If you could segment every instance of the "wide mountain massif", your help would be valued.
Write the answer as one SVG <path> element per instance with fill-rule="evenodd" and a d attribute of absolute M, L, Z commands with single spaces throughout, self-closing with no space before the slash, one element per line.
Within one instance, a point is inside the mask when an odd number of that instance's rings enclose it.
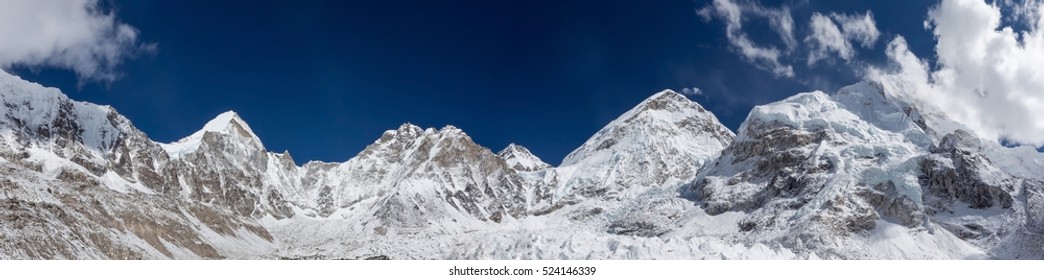
<path fill-rule="evenodd" d="M 475 143 L 463 130 L 449 125 L 438 129 L 405 124 L 387 132 L 346 162 L 310 162 L 298 166 L 288 152 L 271 152 L 236 112 L 222 113 L 190 136 L 168 144 L 154 141 L 111 107 L 73 101 L 60 92 L 0 71 L 0 258 L 11 259 L 369 259 L 822 259 L 1044 259 L 1044 155 L 1029 147 L 1005 147 L 992 140 L 981 139 L 943 113 L 911 100 L 901 82 L 888 80 L 860 82 L 833 93 L 807 92 L 754 108 L 737 132 L 730 131 L 707 109 L 670 89 L 654 94 L 604 127 L 554 167 L 521 146 L 513 143 L 498 153 Z"/>

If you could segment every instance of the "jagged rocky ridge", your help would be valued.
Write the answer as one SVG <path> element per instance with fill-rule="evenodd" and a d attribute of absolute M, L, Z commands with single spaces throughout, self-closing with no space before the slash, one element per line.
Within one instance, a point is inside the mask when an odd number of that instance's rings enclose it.
<path fill-rule="evenodd" d="M 678 93 L 666 91 L 655 94 L 596 133 L 555 168 L 515 143 L 496 154 L 477 144 L 458 128 L 424 129 L 408 124 L 387 132 L 360 153 L 343 163 L 311 162 L 297 167 L 289 153 L 270 153 L 242 118 L 233 112 L 222 113 L 196 133 L 173 143 L 155 143 L 112 108 L 68 100 L 63 94 L 0 72 L 0 137 L 0 200 L 0 258 L 589 258 L 1044 258 L 1044 193 L 1041 175 L 1042 157 L 1031 149 L 1011 149 L 974 137 L 940 114 L 894 96 L 905 88 L 893 83 L 860 83 L 833 94 L 805 93 L 754 109 L 736 135 L 720 124 L 713 114 Z"/>

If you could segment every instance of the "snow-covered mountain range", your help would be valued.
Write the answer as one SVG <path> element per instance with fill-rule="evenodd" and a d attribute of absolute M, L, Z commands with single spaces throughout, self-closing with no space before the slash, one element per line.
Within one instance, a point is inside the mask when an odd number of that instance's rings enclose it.
<path fill-rule="evenodd" d="M 900 97 L 907 87 L 887 80 L 854 84 L 833 94 L 809 92 L 755 108 L 736 134 L 728 129 L 708 110 L 672 90 L 656 93 L 606 126 L 554 167 L 515 143 L 496 153 L 475 143 L 463 130 L 452 126 L 424 129 L 408 123 L 387 132 L 347 162 L 311 162 L 298 166 L 288 153 L 269 152 L 244 119 L 233 112 L 223 113 L 186 138 L 170 143 L 155 142 L 112 108 L 70 100 L 64 93 L 0 72 L 0 258 L 57 259 L 217 258 L 576 259 L 868 258 L 883 259 L 1044 258 L 1044 157 L 1031 147 L 1009 148 L 975 136 L 940 112 Z"/>

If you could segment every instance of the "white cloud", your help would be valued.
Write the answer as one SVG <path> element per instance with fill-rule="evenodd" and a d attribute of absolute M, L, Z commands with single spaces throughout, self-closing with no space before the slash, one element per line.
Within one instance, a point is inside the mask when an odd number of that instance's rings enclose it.
<path fill-rule="evenodd" d="M 683 95 L 692 97 L 695 96 L 700 96 L 704 95 L 703 91 L 699 88 L 697 87 L 693 87 L 691 88 L 683 88 L 681 92 Z"/>
<path fill-rule="evenodd" d="M 829 59 L 835 55 L 846 61 L 850 61 L 856 52 L 853 47 L 852 42 L 858 43 L 865 48 L 872 48 L 880 34 L 871 12 L 862 15 L 832 14 L 828 16 L 818 13 L 813 14 L 810 21 L 810 34 L 806 37 L 805 42 L 809 43 L 811 48 L 807 61 L 808 65 L 812 65 L 821 60 Z"/>
<path fill-rule="evenodd" d="M 155 45 L 139 43 L 138 31 L 133 27 L 118 21 L 113 12 L 102 10 L 99 6 L 98 0 L 5 0 L 0 6 L 0 67 L 7 68 L 14 66 L 42 67 L 54 67 L 72 70 L 83 80 L 112 81 L 119 77 L 116 69 L 123 60 L 143 51 L 151 51 L 155 49 Z"/>
<path fill-rule="evenodd" d="M 936 39 L 936 67 L 930 68 L 926 62 L 910 52 L 903 37 L 898 37 L 889 44 L 887 55 L 897 65 L 897 70 L 870 69 L 870 78 L 884 81 L 899 80 L 906 88 L 906 92 L 922 102 L 933 105 L 985 138 L 1000 139 L 1039 146 L 1044 145 L 1044 58 L 1044 24 L 1039 13 L 1026 32 L 1016 32 L 1009 26 L 1002 26 L 1002 14 L 999 7 L 979 0 L 945 0 L 930 11 L 928 22 Z M 1034 10 L 1041 10 L 1038 3 Z"/>
<path fill-rule="evenodd" d="M 810 26 L 811 34 L 804 40 L 810 44 L 812 49 L 809 54 L 808 60 L 808 64 L 812 65 L 817 61 L 830 58 L 832 53 L 836 54 L 846 61 L 852 57 L 852 47 L 842 32 L 834 22 L 828 17 L 818 13 L 814 13 L 811 19 Z"/>
<path fill-rule="evenodd" d="M 726 36 L 731 45 L 742 57 L 760 68 L 770 71 L 777 76 L 788 77 L 794 77 L 794 72 L 792 66 L 780 62 L 781 57 L 794 48 L 796 44 L 793 33 L 794 23 L 788 8 L 784 7 L 776 9 L 763 7 L 755 3 L 738 3 L 731 0 L 715 0 L 712 4 L 697 11 L 706 21 L 717 17 L 726 23 Z M 771 46 L 760 46 L 752 41 L 743 29 L 743 21 L 750 16 L 767 19 L 771 27 L 781 38 L 786 46 L 784 50 Z"/>
<path fill-rule="evenodd" d="M 768 20 L 771 27 L 785 44 L 788 52 L 796 47 L 796 40 L 793 31 L 795 25 L 789 9 L 785 6 L 780 8 L 766 8 L 756 3 L 752 3 L 744 6 L 744 10 L 757 16 Z"/>
<path fill-rule="evenodd" d="M 831 18 L 837 21 L 841 26 L 846 38 L 858 42 L 865 48 L 872 48 L 876 42 L 880 35 L 880 33 L 876 26 L 876 22 L 873 17 L 872 13 L 868 11 L 868 12 L 862 15 L 853 15 L 832 13 Z"/>
<path fill-rule="evenodd" d="M 795 24 L 788 7 L 771 8 L 762 6 L 758 3 L 740 0 L 714 0 L 711 4 L 696 11 L 704 20 L 719 19 L 726 24 L 726 38 L 732 48 L 744 59 L 762 69 L 772 72 L 776 77 L 795 77 L 794 68 L 786 61 L 796 54 L 807 50 L 799 47 L 794 34 Z M 829 59 L 836 56 L 846 61 L 850 61 L 856 53 L 852 44 L 856 43 L 865 48 L 872 48 L 880 35 L 872 14 L 868 11 L 864 14 L 839 14 L 833 13 L 828 16 L 815 12 L 810 19 L 809 34 L 803 41 L 809 45 L 807 62 L 810 66 L 821 60 Z M 753 19 L 766 20 L 773 31 L 779 36 L 781 44 L 758 44 L 753 42 L 744 28 L 745 21 Z"/>

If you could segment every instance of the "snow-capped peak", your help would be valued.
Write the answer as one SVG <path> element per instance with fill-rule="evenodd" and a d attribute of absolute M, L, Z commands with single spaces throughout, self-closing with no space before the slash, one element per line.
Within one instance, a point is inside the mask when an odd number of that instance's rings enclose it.
<path fill-rule="evenodd" d="M 672 90 L 663 90 L 651 96 L 607 125 L 566 157 L 558 169 L 563 183 L 556 196 L 562 198 L 577 196 L 586 197 L 630 191 L 639 191 L 648 187 L 663 186 L 673 182 L 683 182 L 691 180 L 701 165 L 717 156 L 734 138 L 734 134 L 718 121 L 714 115 L 695 102 Z"/>
<path fill-rule="evenodd" d="M 647 110 L 675 110 L 681 107 L 694 106 L 694 108 L 698 108 L 702 111 L 703 108 L 699 104 L 692 101 L 683 95 L 670 89 L 665 89 L 651 96 L 644 100 L 632 110 L 628 111 L 628 113 L 636 113 Z M 626 112 L 623 116 L 628 116 Z"/>
<path fill-rule="evenodd" d="M 445 134 L 449 133 L 456 134 L 465 134 L 462 130 L 452 125 L 447 125 L 445 126 L 439 130 L 439 133 Z"/>
<path fill-rule="evenodd" d="M 245 121 L 235 112 L 230 110 L 220 114 L 210 121 L 205 124 L 202 129 L 186 137 L 175 142 L 161 145 L 173 159 L 182 155 L 196 150 L 206 134 L 211 133 L 221 134 L 243 139 L 255 145 L 260 148 L 263 148 L 263 144 Z"/>
<path fill-rule="evenodd" d="M 246 123 L 236 112 L 230 110 L 220 114 L 210 121 L 205 124 L 203 128 L 189 137 L 197 136 L 201 137 L 204 132 L 214 132 L 226 134 L 233 133 L 237 129 L 233 126 L 238 126 L 249 136 L 256 139 L 257 137 Z"/>
<path fill-rule="evenodd" d="M 398 129 L 394 130 L 390 130 L 385 133 L 392 133 L 396 135 L 409 135 L 418 136 L 422 134 L 425 130 L 411 123 L 403 123 Z"/>
<path fill-rule="evenodd" d="M 736 135 L 721 124 L 713 113 L 704 109 L 701 105 L 672 90 L 668 89 L 654 94 L 620 116 L 599 131 L 582 146 L 568 155 L 563 161 L 562 165 L 570 165 L 581 161 L 592 153 L 614 145 L 620 139 L 632 134 L 644 138 L 655 139 L 658 133 L 677 133 L 676 126 L 700 126 L 689 128 L 692 133 L 712 135 L 717 140 L 718 144 L 727 144 Z M 706 153 L 700 153 L 704 156 L 709 156 L 721 150 L 716 148 Z M 645 145 L 649 143 L 630 143 L 630 144 Z"/>
<path fill-rule="evenodd" d="M 688 101 L 688 99 L 683 95 L 671 89 L 665 89 L 654 94 L 645 100 L 643 103 L 647 102 L 651 100 L 664 99 L 672 99 L 681 101 L 682 100 Z"/>
<path fill-rule="evenodd" d="M 538 157 L 533 154 L 526 148 L 520 145 L 513 143 L 511 143 L 504 149 L 497 154 L 500 157 L 512 168 L 519 171 L 535 171 L 549 168 L 552 166 L 544 162 Z"/>

